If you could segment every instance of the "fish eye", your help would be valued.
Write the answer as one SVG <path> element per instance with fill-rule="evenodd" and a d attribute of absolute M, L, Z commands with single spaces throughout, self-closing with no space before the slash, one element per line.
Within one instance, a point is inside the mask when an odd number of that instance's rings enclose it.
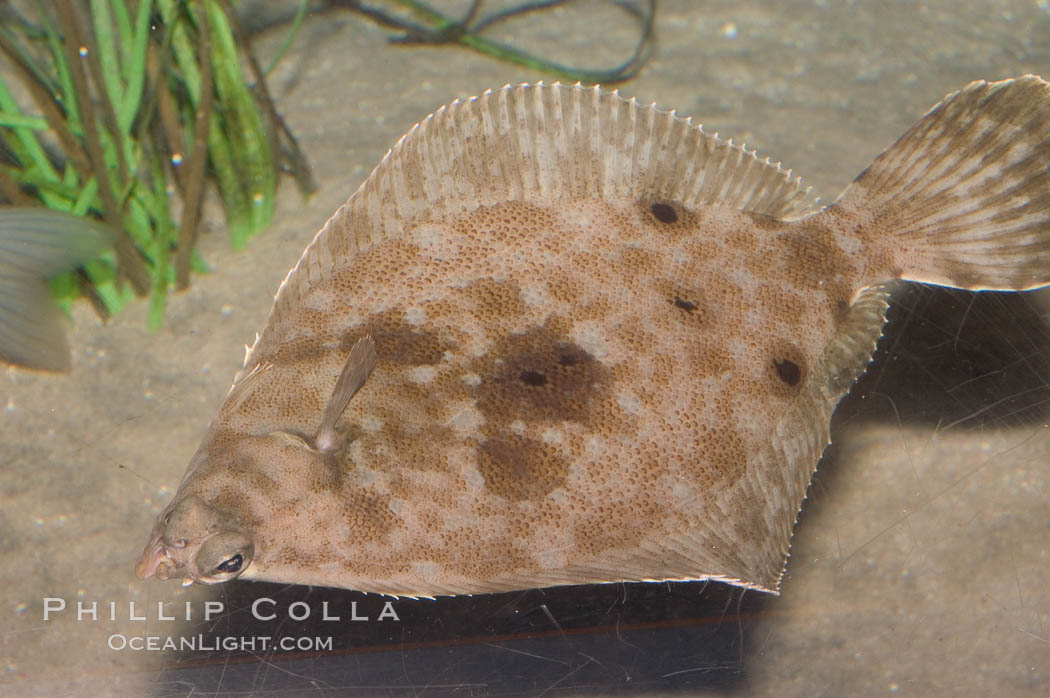
<path fill-rule="evenodd" d="M 246 535 L 239 532 L 224 532 L 213 536 L 203 543 L 196 557 L 196 566 L 203 583 L 217 583 L 227 581 L 240 575 L 250 564 L 254 550 L 253 542 Z"/>
<path fill-rule="evenodd" d="M 221 563 L 217 567 L 218 570 L 226 573 L 235 573 L 240 570 L 243 562 L 243 555 L 239 553 Z"/>

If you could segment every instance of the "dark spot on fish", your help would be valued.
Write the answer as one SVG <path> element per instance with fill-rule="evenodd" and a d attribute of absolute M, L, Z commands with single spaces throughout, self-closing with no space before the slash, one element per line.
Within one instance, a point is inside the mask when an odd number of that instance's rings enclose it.
<path fill-rule="evenodd" d="M 506 336 L 471 368 L 482 379 L 473 389 L 479 410 L 485 415 L 486 423 L 497 429 L 516 420 L 529 422 L 562 420 L 585 422 L 600 392 L 609 381 L 608 370 L 597 360 L 567 337 L 554 331 L 550 322 L 524 332 Z M 523 383 L 531 389 L 522 389 Z"/>
<path fill-rule="evenodd" d="M 685 312 L 672 312 L 655 319 L 664 328 L 671 327 L 677 328 L 688 327 L 694 330 L 708 325 L 718 315 L 711 312 L 711 301 L 700 287 L 654 278 L 650 287 L 658 302 L 667 303 L 670 307 Z M 706 278 L 705 285 L 717 289 L 722 288 L 717 279 Z"/>
<path fill-rule="evenodd" d="M 668 203 L 658 202 L 650 205 L 650 210 L 655 218 L 662 223 L 671 224 L 678 221 L 678 215 L 674 207 Z"/>
<path fill-rule="evenodd" d="M 690 313 L 694 312 L 697 308 L 697 304 L 687 300 L 683 299 L 679 296 L 675 296 L 673 302 L 674 306 Z"/>
<path fill-rule="evenodd" d="M 524 383 L 531 386 L 537 386 L 537 387 L 546 385 L 547 379 L 544 374 L 536 371 L 526 370 L 519 375 L 519 379 Z"/>
<path fill-rule="evenodd" d="M 771 392 L 774 397 L 787 398 L 793 397 L 801 389 L 801 385 L 808 379 L 809 360 L 800 347 L 793 342 L 784 340 L 776 340 L 770 345 L 767 355 L 770 359 L 765 364 L 765 389 Z"/>
<path fill-rule="evenodd" d="M 788 359 L 780 361 L 774 360 L 774 365 L 779 378 L 788 385 L 794 387 L 801 381 L 801 369 L 799 365 Z"/>
<path fill-rule="evenodd" d="M 513 434 L 501 433 L 480 443 L 478 450 L 478 468 L 485 481 L 486 488 L 494 494 L 513 501 L 540 500 L 556 488 L 564 486 L 567 479 L 569 464 L 553 447 L 536 440 Z"/>

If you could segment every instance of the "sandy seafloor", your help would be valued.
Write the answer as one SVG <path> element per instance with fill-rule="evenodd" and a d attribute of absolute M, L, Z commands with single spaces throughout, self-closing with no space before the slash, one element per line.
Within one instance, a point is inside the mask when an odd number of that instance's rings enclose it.
<path fill-rule="evenodd" d="M 309 17 L 291 53 L 272 75 L 271 90 L 314 167 L 322 189 L 305 203 L 286 180 L 273 227 L 241 253 L 229 252 L 220 219 L 210 219 L 201 250 L 218 271 L 171 299 L 164 329 L 149 335 L 141 302 L 104 327 L 83 303 L 75 312 L 73 372 L 59 377 L 8 370 L 0 379 L 0 694 L 232 695 L 410 695 L 720 694 L 781 696 L 976 695 L 1050 695 L 1050 297 L 1045 292 L 1016 296 L 913 289 L 899 295 L 872 369 L 839 408 L 828 448 L 800 520 L 779 599 L 713 585 L 637 585 L 515 594 L 492 598 L 396 602 L 401 622 L 379 625 L 377 597 L 248 584 L 206 589 L 135 580 L 131 570 L 155 515 L 168 501 L 287 271 L 323 221 L 354 190 L 397 137 L 440 104 L 509 82 L 534 81 L 545 76 L 457 49 L 388 46 L 388 32 L 354 14 L 333 12 Z M 829 200 L 935 101 L 974 79 L 1050 72 L 1050 2 L 943 0 L 915 2 L 664 0 L 659 5 L 657 55 L 622 91 L 678 110 L 791 166 Z M 239 659 L 222 651 L 180 654 L 109 649 L 109 637 L 234 632 L 245 611 L 199 623 L 203 600 L 279 595 L 284 605 L 304 597 L 317 617 L 321 601 L 357 599 L 373 620 L 301 626 L 283 616 L 263 633 L 336 636 L 340 653 L 263 653 Z M 623 14 L 600 2 L 579 2 L 574 9 L 535 14 L 516 25 L 521 43 L 563 61 L 603 66 L 628 53 L 633 29 Z M 43 597 L 100 602 L 100 620 L 77 620 L 71 611 L 43 621 Z M 261 34 L 258 52 L 271 55 L 284 30 Z M 157 620 L 156 601 L 175 601 L 176 621 Z M 150 620 L 129 621 L 127 603 L 134 600 Z M 194 620 L 182 623 L 185 599 L 194 599 Z M 117 602 L 117 620 L 108 620 L 108 602 Z"/>

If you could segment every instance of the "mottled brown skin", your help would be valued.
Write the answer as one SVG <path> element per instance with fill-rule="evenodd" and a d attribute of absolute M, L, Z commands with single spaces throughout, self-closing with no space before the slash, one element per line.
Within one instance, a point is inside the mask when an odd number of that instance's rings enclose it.
<path fill-rule="evenodd" d="M 264 336 L 252 359 L 272 363 L 265 386 L 256 387 L 233 414 L 223 411 L 198 454 L 186 494 L 201 497 L 254 536 L 256 556 L 244 576 L 302 580 L 302 569 L 316 570 L 309 582 L 396 593 L 432 589 L 473 591 L 472 581 L 558 575 L 571 566 L 593 566 L 674 531 L 692 529 L 719 507 L 733 506 L 733 485 L 744 464 L 754 458 L 833 334 L 841 308 L 868 279 L 886 276 L 841 251 L 832 230 L 775 221 L 723 209 L 688 211 L 673 202 L 642 201 L 630 207 L 584 200 L 555 210 L 507 202 L 452 221 L 421 223 L 422 233 L 375 246 L 343 272 L 313 287 L 298 317 Z M 270 432 L 312 433 L 331 387 L 322 377 L 335 377 L 354 342 L 368 332 L 376 339 L 378 367 L 343 416 L 346 449 L 329 458 L 290 443 L 279 444 Z"/>
<path fill-rule="evenodd" d="M 976 82 L 937 105 L 868 168 L 831 207 L 818 212 L 786 172 L 733 145 L 711 138 L 680 118 L 578 86 L 516 86 L 440 110 L 409 133 L 319 234 L 284 282 L 270 317 L 167 509 L 158 518 L 136 574 L 212 583 L 240 577 L 407 595 L 478 593 L 563 584 L 625 580 L 719 579 L 772 592 L 777 589 L 795 517 L 828 435 L 831 410 L 868 363 L 885 317 L 885 284 L 899 278 L 976 289 L 1022 290 L 1050 284 L 1050 85 L 1028 76 L 996 83 Z M 375 339 L 376 367 L 336 424 L 337 437 L 318 438 L 323 412 L 354 345 L 367 335 Z"/>

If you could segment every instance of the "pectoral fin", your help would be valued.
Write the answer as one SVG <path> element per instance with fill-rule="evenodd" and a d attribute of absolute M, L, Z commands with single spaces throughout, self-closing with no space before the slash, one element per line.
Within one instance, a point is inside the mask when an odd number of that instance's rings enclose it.
<path fill-rule="evenodd" d="M 351 399 L 363 385 L 375 367 L 376 358 L 375 343 L 370 335 L 366 335 L 355 343 L 349 355 L 331 396 L 323 412 L 321 423 L 314 441 L 315 450 L 326 452 L 337 450 L 340 445 L 340 439 L 336 431 L 335 426 Z"/>

